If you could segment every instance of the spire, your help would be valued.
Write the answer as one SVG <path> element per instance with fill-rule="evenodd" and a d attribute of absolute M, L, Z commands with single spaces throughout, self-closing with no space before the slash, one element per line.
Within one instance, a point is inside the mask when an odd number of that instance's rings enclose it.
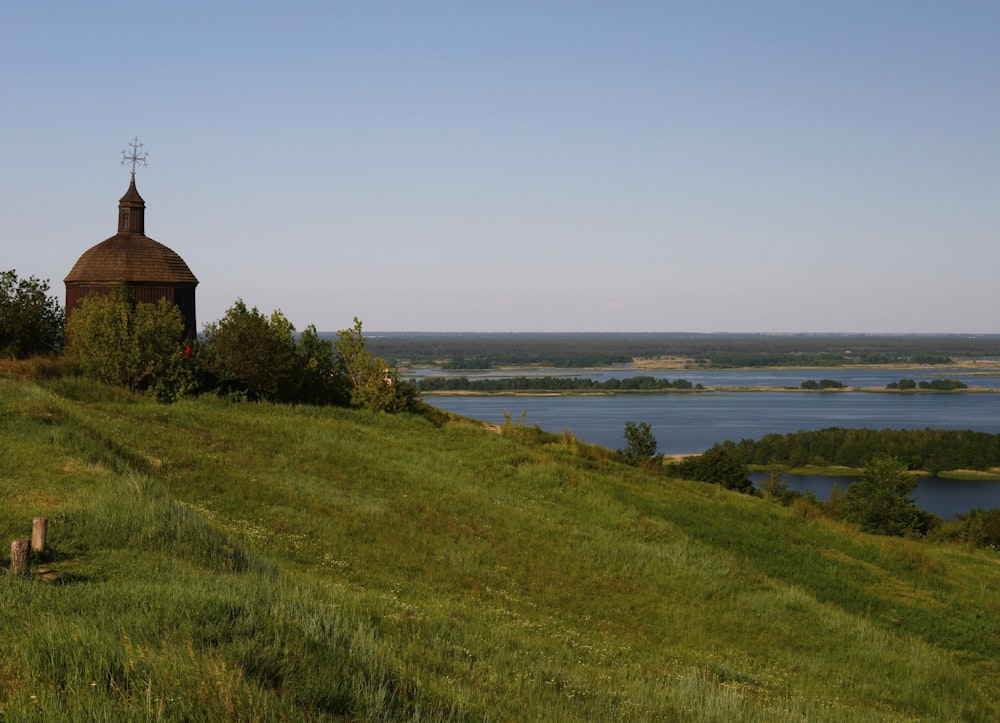
<path fill-rule="evenodd" d="M 119 214 L 118 233 L 131 233 L 144 234 L 144 215 L 145 203 L 136 188 L 134 175 L 133 173 L 127 193 L 119 200 Z"/>
<path fill-rule="evenodd" d="M 135 174 L 137 164 L 142 164 L 145 168 L 148 152 L 139 150 L 145 147 L 136 137 L 129 142 L 130 152 L 122 151 L 122 164 L 131 163 L 131 177 L 129 189 L 119 202 L 119 214 L 118 233 L 131 233 L 144 234 L 144 215 L 145 203 L 135 187 Z"/>

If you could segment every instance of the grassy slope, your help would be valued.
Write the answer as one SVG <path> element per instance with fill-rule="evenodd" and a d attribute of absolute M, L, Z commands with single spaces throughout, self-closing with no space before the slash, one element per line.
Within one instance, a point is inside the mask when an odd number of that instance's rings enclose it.
<path fill-rule="evenodd" d="M 437 427 L 420 418 L 199 400 L 164 406 L 76 383 L 54 382 L 47 388 L 0 378 L 0 528 L 8 539 L 27 535 L 32 515 L 49 516 L 51 550 L 38 564 L 59 574 L 59 584 L 0 574 L 0 628 L 7 654 L 0 660 L 0 720 L 49 719 L 290 719 L 357 718 L 793 720 L 997 720 L 1000 665 L 1000 559 L 994 554 L 864 536 L 708 485 L 658 479 L 603 460 L 592 450 L 557 437 L 532 442 L 458 423 Z"/>

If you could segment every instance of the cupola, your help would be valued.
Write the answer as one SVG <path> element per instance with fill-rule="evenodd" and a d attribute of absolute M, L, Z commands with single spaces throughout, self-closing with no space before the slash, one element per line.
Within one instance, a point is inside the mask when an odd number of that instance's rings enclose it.
<path fill-rule="evenodd" d="M 67 320 L 85 297 L 93 294 L 105 296 L 118 284 L 125 283 L 132 295 L 140 302 L 155 303 L 164 298 L 177 305 L 184 317 L 186 334 L 191 338 L 197 334 L 195 310 L 195 291 L 198 281 L 182 258 L 168 247 L 146 236 L 144 223 L 145 203 L 137 190 L 135 180 L 135 165 L 140 162 L 145 165 L 146 153 L 138 154 L 142 146 L 136 139 L 132 142 L 132 154 L 124 158 L 133 165 L 129 188 L 119 202 L 118 232 L 83 253 L 64 280 L 66 287 L 66 308 Z"/>

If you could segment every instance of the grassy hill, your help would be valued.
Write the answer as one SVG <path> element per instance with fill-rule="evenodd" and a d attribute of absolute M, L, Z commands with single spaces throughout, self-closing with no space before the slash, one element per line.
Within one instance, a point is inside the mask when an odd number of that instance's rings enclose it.
<path fill-rule="evenodd" d="M 868 536 L 715 486 L 662 478 L 611 462 L 604 451 L 526 429 L 502 435 L 473 424 L 329 409 L 193 400 L 167 406 L 76 380 L 29 382 L 0 378 L 0 529 L 8 540 L 29 535 L 32 516 L 49 517 L 49 548 L 23 577 L 0 573 L 0 720 L 276 720 L 401 719 L 516 720 L 999 720 L 1000 714 L 1000 560 L 997 553 Z"/>

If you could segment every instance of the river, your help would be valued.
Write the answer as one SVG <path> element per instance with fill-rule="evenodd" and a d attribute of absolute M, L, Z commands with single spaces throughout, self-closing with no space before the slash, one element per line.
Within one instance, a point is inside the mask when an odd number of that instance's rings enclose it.
<path fill-rule="evenodd" d="M 624 446 L 623 432 L 626 421 L 649 423 L 661 454 L 696 454 L 723 440 L 757 439 L 768 433 L 783 433 L 832 427 L 968 429 L 1000 434 L 1000 393 L 916 393 L 732 391 L 707 391 L 669 394 L 627 395 L 512 396 L 428 395 L 425 401 L 446 410 L 491 423 L 503 423 L 505 411 L 516 423 L 524 412 L 524 423 L 553 432 L 571 431 L 579 439 L 614 449 Z M 1000 378 L 994 375 L 961 375 L 956 371 L 919 374 L 911 370 L 828 370 L 728 371 L 722 372 L 656 373 L 671 379 L 681 378 L 707 386 L 760 387 L 762 379 L 780 378 L 780 383 L 767 382 L 766 386 L 798 386 L 803 380 L 826 378 L 841 380 L 850 387 L 879 386 L 903 378 L 924 379 L 943 378 L 960 379 L 973 386 L 997 388 Z M 974 507 L 986 509 L 1000 506 L 1000 483 L 922 480 L 915 496 L 922 508 L 946 518 Z M 826 489 L 815 480 L 804 487 L 823 499 L 835 481 L 843 488 L 851 481 L 822 479 Z M 598 376 L 573 371 L 575 376 Z M 621 371 L 608 376 L 624 377 Z"/>
<path fill-rule="evenodd" d="M 969 429 L 1000 434 L 1000 395 L 994 393 L 900 394 L 857 392 L 719 392 L 631 395 L 506 396 L 430 395 L 425 400 L 443 409 L 493 423 L 503 423 L 505 410 L 517 421 L 524 412 L 526 423 L 554 432 L 570 431 L 582 440 L 613 448 L 624 446 L 623 432 L 626 421 L 649 423 L 663 454 L 687 454 L 700 452 L 723 440 L 757 439 L 768 433 L 783 433 L 832 427 Z"/>

